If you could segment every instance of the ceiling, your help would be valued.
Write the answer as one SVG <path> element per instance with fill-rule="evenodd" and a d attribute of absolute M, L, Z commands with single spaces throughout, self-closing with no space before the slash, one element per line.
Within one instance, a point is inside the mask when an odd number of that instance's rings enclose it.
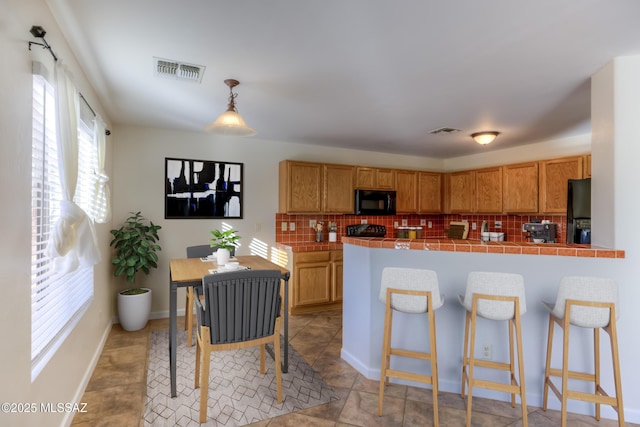
<path fill-rule="evenodd" d="M 640 54 L 640 0 L 541 0 L 525 2 L 509 0 L 336 0 L 310 1 L 288 0 L 109 0 L 55 0 L 48 3 L 113 122 L 200 132 L 226 109 L 230 89 L 222 82 L 230 77 L 238 80 L 236 107 L 247 123 L 259 133 L 254 138 L 441 158 L 456 157 L 590 132 L 590 76 L 615 57 Z M 154 76 L 153 56 L 207 67 L 200 84 Z M 496 130 L 502 134 L 489 146 L 478 146 L 468 135 L 483 130 Z M 443 127 L 461 129 L 457 133 L 433 135 L 429 131 Z"/>

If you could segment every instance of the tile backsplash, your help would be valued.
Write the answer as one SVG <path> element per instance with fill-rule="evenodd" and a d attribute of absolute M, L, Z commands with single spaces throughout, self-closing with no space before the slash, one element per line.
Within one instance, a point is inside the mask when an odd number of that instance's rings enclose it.
<path fill-rule="evenodd" d="M 489 231 L 505 232 L 505 241 L 518 242 L 526 242 L 527 234 L 522 232 L 522 225 L 534 219 L 545 220 L 558 224 L 558 231 L 557 242 L 566 242 L 566 217 L 562 215 L 464 215 L 457 214 L 421 215 L 414 214 L 381 216 L 336 215 L 293 215 L 277 213 L 275 220 L 276 242 L 286 244 L 306 243 L 315 241 L 315 232 L 310 226 L 310 221 L 324 222 L 324 242 L 328 241 L 328 235 L 327 226 L 330 221 L 337 224 L 338 243 L 341 237 L 346 234 L 346 225 L 361 224 L 364 219 L 369 224 L 384 225 L 387 229 L 387 237 L 392 238 L 396 237 L 395 225 L 421 226 L 423 231 L 423 238 L 446 238 L 445 230 L 451 221 L 461 221 L 465 220 L 470 223 L 468 239 L 480 240 L 480 231 L 483 220 L 489 223 Z M 503 226 L 499 229 L 495 227 L 495 221 L 501 221 Z M 476 230 L 472 229 L 472 223 L 476 223 Z M 283 231 L 283 223 L 286 223 L 286 231 Z M 427 227 L 431 221 L 431 228 Z"/>

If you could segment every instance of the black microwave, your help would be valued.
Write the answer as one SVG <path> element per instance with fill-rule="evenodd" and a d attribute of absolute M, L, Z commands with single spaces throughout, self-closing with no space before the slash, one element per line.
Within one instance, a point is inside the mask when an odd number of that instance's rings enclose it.
<path fill-rule="evenodd" d="M 366 190 L 355 190 L 355 215 L 396 215 L 396 192 L 394 191 Z"/>

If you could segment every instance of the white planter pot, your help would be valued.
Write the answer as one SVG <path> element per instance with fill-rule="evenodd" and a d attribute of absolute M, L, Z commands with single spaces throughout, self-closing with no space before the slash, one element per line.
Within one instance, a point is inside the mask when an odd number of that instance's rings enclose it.
<path fill-rule="evenodd" d="M 146 293 L 134 295 L 122 295 L 126 290 L 118 293 L 118 314 L 121 325 L 125 331 L 135 331 L 144 328 L 148 321 L 150 315 L 151 307 L 152 293 L 151 289 L 145 288 L 141 288 L 147 291 Z"/>
<path fill-rule="evenodd" d="M 216 251 L 217 264 L 220 266 L 227 264 L 230 258 L 230 252 L 228 249 L 220 248 Z"/>

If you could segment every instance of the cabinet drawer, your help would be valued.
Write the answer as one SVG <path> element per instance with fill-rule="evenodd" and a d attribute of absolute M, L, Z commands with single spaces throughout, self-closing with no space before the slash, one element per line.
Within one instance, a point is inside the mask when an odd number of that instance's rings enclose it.
<path fill-rule="evenodd" d="M 295 253 L 294 258 L 296 263 L 315 262 L 326 262 L 330 261 L 331 255 L 329 251 L 320 251 L 316 252 L 309 252 Z"/>

